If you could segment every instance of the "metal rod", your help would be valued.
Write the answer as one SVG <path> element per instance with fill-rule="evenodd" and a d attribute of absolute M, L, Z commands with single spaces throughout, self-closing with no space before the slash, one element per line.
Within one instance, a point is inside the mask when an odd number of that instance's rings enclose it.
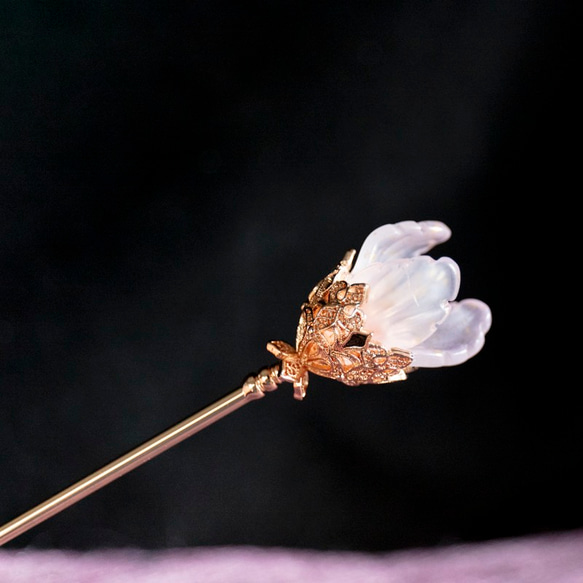
<path fill-rule="evenodd" d="M 262 371 L 264 380 L 270 375 L 271 386 L 259 382 L 259 377 L 250 377 L 243 386 L 189 417 L 74 484 L 42 503 L 0 527 L 0 547 L 35 526 L 60 512 L 113 481 L 229 414 L 251 401 L 265 396 L 263 390 L 272 390 L 280 380 L 276 378 L 276 367 Z"/>

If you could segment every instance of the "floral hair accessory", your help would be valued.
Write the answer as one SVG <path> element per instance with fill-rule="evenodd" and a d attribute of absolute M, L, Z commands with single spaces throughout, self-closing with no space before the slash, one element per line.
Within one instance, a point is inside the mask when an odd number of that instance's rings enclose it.
<path fill-rule="evenodd" d="M 387 383 L 405 379 L 408 372 L 424 367 L 437 367 L 461 364 L 479 352 L 491 323 L 491 312 L 486 304 L 476 298 L 455 302 L 460 286 L 460 269 L 452 259 L 445 257 L 436 260 L 425 254 L 436 245 L 447 240 L 452 233 L 447 226 L 438 221 L 403 222 L 381 226 L 366 237 L 353 268 L 355 251 L 349 251 L 336 269 L 316 286 L 301 309 L 295 348 L 282 341 L 271 341 L 266 348 L 282 361 L 282 378 L 294 384 L 294 397 L 301 400 L 305 395 L 309 372 L 338 380 L 348 385 Z"/>
<path fill-rule="evenodd" d="M 282 361 L 248 377 L 240 387 L 33 508 L 0 527 L 0 547 L 16 537 L 248 403 L 261 398 L 284 382 L 293 382 L 295 399 L 304 399 L 310 372 L 351 385 L 388 383 L 405 379 L 408 373 L 418 368 L 457 365 L 474 356 L 482 347 L 491 322 L 489 306 L 478 300 L 455 301 L 460 286 L 460 271 L 455 262 L 448 258 L 434 259 L 424 254 L 436 245 L 448 239 L 451 231 L 443 224 L 435 221 L 414 222 L 408 221 L 376 228 L 365 240 L 354 266 L 355 250 L 349 251 L 335 270 L 317 284 L 302 307 L 294 347 L 282 341 L 271 341 L 266 347 Z"/>

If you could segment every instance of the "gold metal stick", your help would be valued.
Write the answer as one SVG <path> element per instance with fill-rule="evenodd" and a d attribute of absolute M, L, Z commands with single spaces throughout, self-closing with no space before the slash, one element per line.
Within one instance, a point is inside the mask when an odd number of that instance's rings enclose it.
<path fill-rule="evenodd" d="M 278 365 L 262 370 L 257 376 L 249 377 L 242 387 L 234 391 L 134 449 L 37 506 L 9 522 L 0 528 L 0 547 L 6 543 L 35 526 L 60 512 L 177 444 L 238 409 L 249 402 L 263 397 L 266 391 L 273 391 L 283 380 L 280 376 L 280 367 Z"/>

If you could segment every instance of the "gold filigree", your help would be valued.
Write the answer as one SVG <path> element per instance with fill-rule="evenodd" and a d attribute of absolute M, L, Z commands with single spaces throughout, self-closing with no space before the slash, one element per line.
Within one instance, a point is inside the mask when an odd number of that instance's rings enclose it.
<path fill-rule="evenodd" d="M 308 296 L 308 301 L 302 305 L 296 336 L 296 348 L 283 341 L 271 341 L 266 348 L 282 361 L 280 379 L 293 383 L 295 399 L 305 398 L 309 372 L 340 381 L 350 386 L 387 383 L 406 379 L 406 373 L 411 370 L 412 358 L 410 352 L 396 348 L 386 348 L 374 341 L 370 332 L 365 329 L 365 315 L 360 307 L 366 303 L 368 288 L 366 284 L 349 284 L 342 280 L 335 281 L 336 276 L 343 270 L 349 271 L 355 255 L 355 251 L 349 251 L 336 269 L 319 282 Z"/>

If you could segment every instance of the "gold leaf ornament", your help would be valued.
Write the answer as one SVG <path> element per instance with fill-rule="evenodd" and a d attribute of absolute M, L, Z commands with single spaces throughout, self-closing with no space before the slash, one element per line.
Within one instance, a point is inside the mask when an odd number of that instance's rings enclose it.
<path fill-rule="evenodd" d="M 374 341 L 370 332 L 365 327 L 366 317 L 361 308 L 366 303 L 369 285 L 361 283 L 348 284 L 341 275 L 350 271 L 356 251 L 350 250 L 336 269 L 320 281 L 308 296 L 308 301 L 301 306 L 301 313 L 296 335 L 296 347 L 279 340 L 268 342 L 267 349 L 282 362 L 280 378 L 293 384 L 295 398 L 301 400 L 305 397 L 309 379 L 308 372 L 339 381 L 351 386 L 388 383 L 406 379 L 406 373 L 411 370 L 412 357 L 408 351 L 397 348 L 387 348 Z"/>

